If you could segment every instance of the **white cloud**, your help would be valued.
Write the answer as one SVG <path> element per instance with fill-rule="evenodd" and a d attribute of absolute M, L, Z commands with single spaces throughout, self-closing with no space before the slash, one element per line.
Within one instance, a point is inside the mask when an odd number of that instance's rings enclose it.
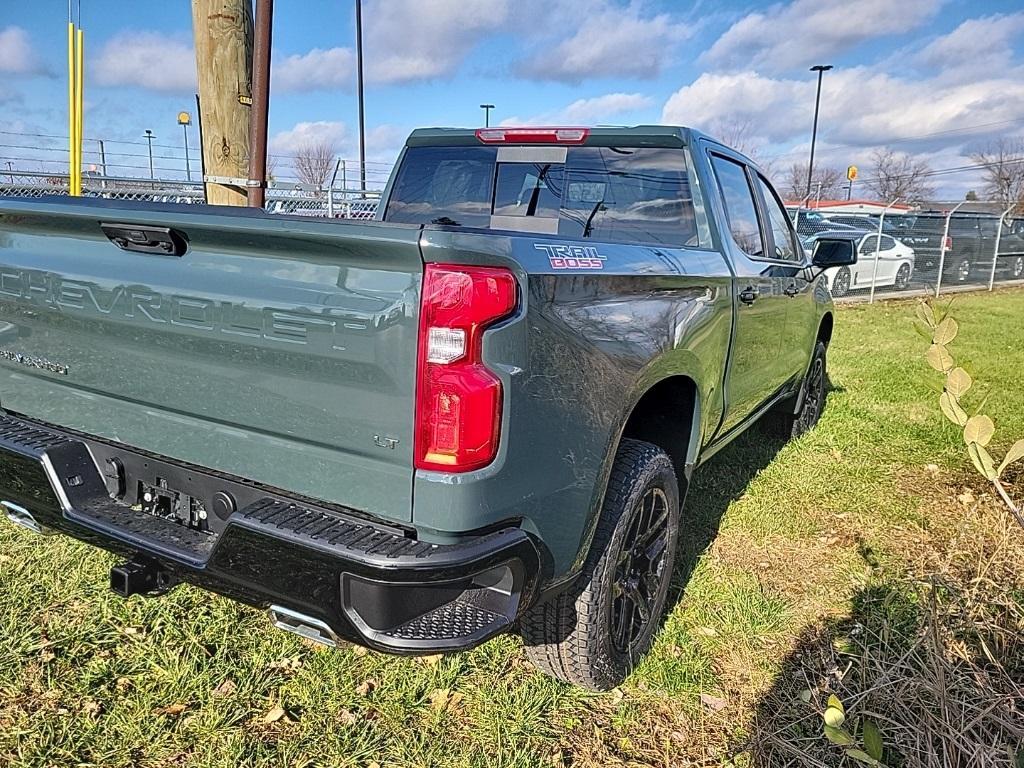
<path fill-rule="evenodd" d="M 290 155 L 303 147 L 326 143 L 334 147 L 337 152 L 346 148 L 349 137 L 347 126 L 341 121 L 307 121 L 297 123 L 293 128 L 274 134 L 268 141 L 269 151 L 273 154 Z"/>
<path fill-rule="evenodd" d="M 327 50 L 315 48 L 304 54 L 298 55 L 291 55 L 275 61 L 272 66 L 272 90 L 293 91 L 308 91 L 320 89 L 335 89 L 352 90 L 354 86 L 355 56 L 351 48 L 335 47 Z"/>
<path fill-rule="evenodd" d="M 579 124 L 586 125 L 612 122 L 613 117 L 650 108 L 654 103 L 652 98 L 640 93 L 610 93 L 604 95 L 576 100 L 562 109 L 525 118 L 515 116 L 504 119 L 500 124 L 504 126 L 537 125 L 562 125 Z"/>
<path fill-rule="evenodd" d="M 561 114 L 567 123 L 585 123 L 606 122 L 608 118 L 618 115 L 637 111 L 650 107 L 653 102 L 651 98 L 640 93 L 611 93 L 596 97 L 576 100 L 565 108 Z"/>
<path fill-rule="evenodd" d="M 966 20 L 951 32 L 932 41 L 916 57 L 917 63 L 925 69 L 940 72 L 944 81 L 966 81 L 987 77 L 1013 66 L 1014 48 L 1024 30 L 1024 11 L 1011 14 L 990 16 Z"/>
<path fill-rule="evenodd" d="M 364 46 L 366 74 L 369 81 L 387 83 L 398 83 L 432 79 L 452 74 L 485 34 L 500 29 L 508 17 L 510 0 L 375 0 L 364 8 L 365 41 Z"/>
<path fill-rule="evenodd" d="M 95 62 L 95 78 L 100 85 L 119 86 L 135 86 L 155 91 L 166 92 L 193 91 L 196 86 L 195 55 L 190 44 L 177 36 L 169 36 L 155 31 L 124 31 L 117 34 L 104 44 Z"/>
<path fill-rule="evenodd" d="M 28 33 L 22 28 L 15 26 L 9 26 L 0 30 L 0 72 L 16 74 L 50 74 L 48 69 L 32 47 Z"/>
<path fill-rule="evenodd" d="M 659 75 L 677 43 L 688 36 L 691 30 L 664 13 L 649 15 L 643 2 L 633 2 L 624 8 L 603 0 L 591 3 L 584 9 L 577 8 L 577 18 L 582 17 L 571 36 L 553 45 L 545 44 L 531 56 L 520 61 L 515 68 L 516 72 L 528 78 L 576 83 L 599 77 L 633 78 L 648 79 Z"/>
<path fill-rule="evenodd" d="M 852 5 L 846 0 L 794 0 L 790 3 L 771 6 L 767 10 L 750 13 L 733 24 L 702 57 L 709 64 L 726 68 L 750 68 L 778 72 L 819 63 L 829 63 L 828 59 L 851 49 L 867 40 L 909 32 L 934 17 L 942 4 L 942 0 L 906 0 L 896 3 L 891 0 L 864 0 Z"/>

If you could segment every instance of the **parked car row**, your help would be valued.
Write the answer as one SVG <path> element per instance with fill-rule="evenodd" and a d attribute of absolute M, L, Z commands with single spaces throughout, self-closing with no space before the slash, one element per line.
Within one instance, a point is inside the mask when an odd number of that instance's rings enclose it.
<path fill-rule="evenodd" d="M 841 296 L 850 291 L 875 287 L 908 288 L 912 279 L 922 287 L 935 285 L 939 281 L 940 263 L 942 285 L 987 281 L 992 274 L 995 257 L 995 278 L 1004 280 L 1024 279 L 1024 219 L 1015 219 L 1004 223 L 1000 232 L 999 217 L 988 214 L 968 213 L 951 217 L 947 229 L 945 213 L 890 213 L 881 223 L 881 239 L 876 267 L 875 248 L 879 238 L 879 215 L 832 212 L 790 207 L 788 211 L 805 246 L 810 248 L 816 240 L 830 233 L 860 236 L 858 265 L 827 277 L 834 296 Z"/>

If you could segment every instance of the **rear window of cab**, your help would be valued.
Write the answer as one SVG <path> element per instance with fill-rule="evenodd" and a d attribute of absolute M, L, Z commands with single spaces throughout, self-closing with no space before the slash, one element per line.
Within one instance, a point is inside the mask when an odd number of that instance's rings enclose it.
<path fill-rule="evenodd" d="M 560 235 L 576 239 L 700 248 L 710 247 L 710 234 L 700 201 L 695 201 L 687 154 L 682 148 L 453 146 L 449 147 L 408 147 L 391 192 L 384 218 L 389 222 L 456 226 Z"/>

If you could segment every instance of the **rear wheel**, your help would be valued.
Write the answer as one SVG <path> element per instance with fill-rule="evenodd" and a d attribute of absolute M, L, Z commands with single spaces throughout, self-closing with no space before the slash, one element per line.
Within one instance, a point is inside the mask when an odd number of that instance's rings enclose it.
<path fill-rule="evenodd" d="M 1021 278 L 1024 273 L 1024 256 L 1018 256 L 1012 262 L 1010 271 L 1012 278 L 1017 279 Z"/>
<path fill-rule="evenodd" d="M 895 288 L 898 290 L 904 290 L 908 287 L 911 273 L 909 264 L 902 263 L 899 268 L 895 278 Z"/>
<path fill-rule="evenodd" d="M 597 529 L 583 570 L 574 586 L 527 611 L 520 624 L 527 656 L 537 668 L 556 678 L 593 690 L 607 690 L 621 683 L 649 648 L 664 609 L 675 559 L 679 520 L 679 491 L 673 464 L 664 451 L 649 443 L 624 438 L 617 454 Z"/>
<path fill-rule="evenodd" d="M 846 267 L 841 267 L 833 278 L 831 288 L 831 293 L 833 297 L 841 297 L 847 294 L 850 288 L 851 276 L 850 270 Z"/>

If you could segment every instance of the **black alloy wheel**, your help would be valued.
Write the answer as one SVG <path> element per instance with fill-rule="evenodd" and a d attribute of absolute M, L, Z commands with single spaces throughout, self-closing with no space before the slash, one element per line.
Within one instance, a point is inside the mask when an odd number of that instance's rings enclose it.
<path fill-rule="evenodd" d="M 647 490 L 634 512 L 624 544 L 617 559 L 610 616 L 612 643 L 617 654 L 628 657 L 632 656 L 637 640 L 642 637 L 655 614 L 664 577 L 669 530 L 669 503 L 664 491 L 657 486 Z"/>

